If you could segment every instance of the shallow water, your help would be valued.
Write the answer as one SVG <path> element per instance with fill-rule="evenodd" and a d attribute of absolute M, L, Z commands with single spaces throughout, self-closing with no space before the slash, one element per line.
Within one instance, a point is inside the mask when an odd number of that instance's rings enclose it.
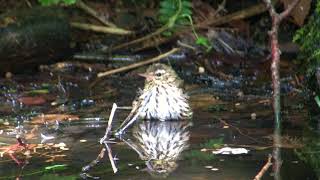
<path fill-rule="evenodd" d="M 239 86 L 234 92 L 209 88 L 200 84 L 194 85 L 189 84 L 190 99 L 194 112 L 194 119 L 190 122 L 138 122 L 120 139 L 112 136 L 108 145 L 111 154 L 119 171 L 114 175 L 107 152 L 98 164 L 85 171 L 81 169 L 96 159 L 98 155 L 105 146 L 99 143 L 100 138 L 104 135 L 106 125 L 112 105 L 115 101 L 120 106 L 126 106 L 130 105 L 137 89 L 143 85 L 143 79 L 137 76 L 133 72 L 119 76 L 112 76 L 96 84 L 93 88 L 88 88 L 94 77 L 89 73 L 76 72 L 59 74 L 43 72 L 33 76 L 18 76 L 11 80 L 1 79 L 0 115 L 0 148 L 3 157 L 0 158 L 0 179 L 13 179 L 19 177 L 23 179 L 74 179 L 85 178 L 118 179 L 155 179 L 159 178 L 176 179 L 218 179 L 230 180 L 253 179 L 265 163 L 273 148 L 272 144 L 273 122 L 270 95 L 263 90 L 259 93 L 254 89 L 251 94 L 249 87 L 243 92 Z M 282 168 L 281 175 L 283 179 L 317 179 L 317 164 L 308 162 L 308 152 L 312 151 L 314 147 L 308 142 L 308 137 L 317 135 L 306 130 L 308 111 L 303 105 L 305 99 L 300 95 L 286 95 L 283 100 L 283 121 Z M 250 153 L 241 155 L 214 155 L 212 151 L 226 146 L 236 148 L 246 148 Z M 43 123 L 44 117 L 40 114 L 71 114 L 77 116 L 67 120 L 61 120 L 61 117 L 55 117 Z M 112 126 L 116 128 L 129 112 L 128 110 L 117 110 Z M 29 148 L 18 150 L 9 145 L 16 145 L 16 135 L 22 136 Z M 271 168 L 264 174 L 263 179 L 273 179 Z M 29 100 L 25 97 L 38 98 L 38 104 L 32 104 L 36 99 Z"/>

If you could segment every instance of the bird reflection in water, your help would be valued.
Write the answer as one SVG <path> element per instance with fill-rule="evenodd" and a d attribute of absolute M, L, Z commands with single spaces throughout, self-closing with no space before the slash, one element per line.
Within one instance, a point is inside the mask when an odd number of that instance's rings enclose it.
<path fill-rule="evenodd" d="M 166 177 L 178 167 L 177 161 L 182 151 L 188 148 L 189 144 L 189 128 L 191 123 L 188 121 L 140 121 L 133 129 L 133 140 L 124 140 L 129 146 L 137 152 L 140 158 L 146 162 L 146 169 L 152 176 L 157 177 Z"/>

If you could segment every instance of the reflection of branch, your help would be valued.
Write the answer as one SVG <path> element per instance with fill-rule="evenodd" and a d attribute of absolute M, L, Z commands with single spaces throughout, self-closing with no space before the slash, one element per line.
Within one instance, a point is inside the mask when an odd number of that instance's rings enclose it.
<path fill-rule="evenodd" d="M 104 143 L 106 148 L 108 152 L 108 155 L 112 168 L 115 174 L 117 172 L 118 170 L 115 164 L 114 159 L 112 155 L 112 152 L 107 143 Z"/>
<path fill-rule="evenodd" d="M 228 123 L 225 121 L 219 118 L 217 118 L 219 121 L 225 125 L 229 126 L 235 129 L 236 130 L 242 135 L 248 138 L 257 143 L 258 143 L 267 144 L 262 142 L 261 142 L 250 136 L 242 132 L 241 129 Z"/>
<path fill-rule="evenodd" d="M 82 172 L 86 172 L 88 171 L 99 163 L 103 158 L 105 154 L 106 148 L 102 148 L 96 159 L 91 162 L 87 165 L 82 168 Z"/>
<path fill-rule="evenodd" d="M 113 170 L 115 174 L 118 170 L 117 167 L 115 165 L 111 150 L 107 143 L 106 142 L 104 143 L 105 147 L 102 148 L 96 159 L 92 161 L 87 165 L 83 167 L 82 168 L 82 172 L 81 176 L 85 177 L 83 178 L 89 178 L 87 177 L 94 178 L 99 178 L 97 177 L 93 177 L 89 174 L 87 172 L 94 167 L 104 158 L 107 149 L 109 159 Z"/>
<path fill-rule="evenodd" d="M 260 180 L 262 177 L 272 164 L 271 159 L 272 159 L 272 155 L 269 154 L 268 159 L 266 163 L 262 168 L 259 173 L 255 176 L 254 180 Z"/>

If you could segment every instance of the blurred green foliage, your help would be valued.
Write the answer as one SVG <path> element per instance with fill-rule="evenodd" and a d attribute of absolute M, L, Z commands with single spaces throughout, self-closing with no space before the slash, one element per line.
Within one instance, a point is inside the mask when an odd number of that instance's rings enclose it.
<path fill-rule="evenodd" d="M 158 20 L 160 24 L 167 25 L 168 28 L 169 29 L 162 34 L 169 36 L 180 26 L 190 25 L 189 19 L 187 18 L 192 16 L 192 9 L 191 11 L 192 6 L 191 2 L 188 0 L 163 0 L 160 2 L 160 6 Z"/>
<path fill-rule="evenodd" d="M 38 0 L 38 1 L 42 6 L 46 6 L 55 5 L 61 3 L 68 5 L 70 5 L 76 3 L 77 0 Z"/>
<path fill-rule="evenodd" d="M 297 31 L 294 36 L 293 41 L 299 44 L 301 52 L 300 51 L 299 57 L 298 57 L 304 70 L 305 71 L 306 71 L 308 75 L 312 75 L 315 71 L 315 70 L 320 64 L 320 10 L 320 1 L 318 0 L 316 6 L 315 12 L 314 13 L 310 18 L 307 24 Z"/>

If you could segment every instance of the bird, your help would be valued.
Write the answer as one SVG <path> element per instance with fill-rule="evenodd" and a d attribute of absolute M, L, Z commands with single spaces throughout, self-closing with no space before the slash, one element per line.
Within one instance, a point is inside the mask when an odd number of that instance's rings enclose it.
<path fill-rule="evenodd" d="M 191 119 L 193 114 L 190 106 L 188 101 L 189 97 L 182 89 L 183 82 L 174 70 L 170 66 L 160 63 L 156 63 L 147 68 L 146 72 L 139 75 L 145 77 L 144 89 L 140 91 L 135 99 L 132 104 L 132 110 L 122 124 L 121 124 L 116 133 L 116 135 L 122 134 L 126 128 L 130 126 L 134 122 L 138 119 L 153 120 L 165 121 L 174 120 L 184 120 Z"/>

